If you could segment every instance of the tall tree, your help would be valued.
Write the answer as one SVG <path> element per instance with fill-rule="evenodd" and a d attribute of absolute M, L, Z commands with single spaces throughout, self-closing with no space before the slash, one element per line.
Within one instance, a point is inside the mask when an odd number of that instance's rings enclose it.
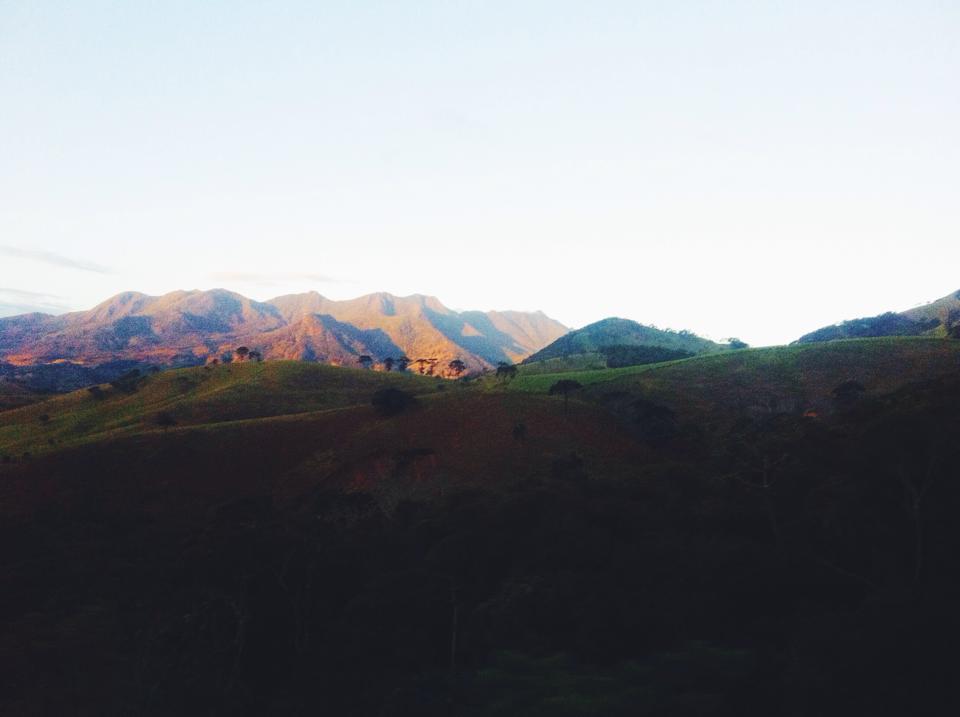
<path fill-rule="evenodd" d="M 370 369 L 373 363 L 372 356 L 364 354 L 359 356 L 357 360 L 358 364 L 364 369 Z"/>
<path fill-rule="evenodd" d="M 561 379 L 553 384 L 549 390 L 549 396 L 562 395 L 564 399 L 564 413 L 567 410 L 569 395 L 574 392 L 582 388 L 582 384 L 572 379 Z"/>
<path fill-rule="evenodd" d="M 448 369 L 455 377 L 459 377 L 466 369 L 466 365 L 460 358 L 450 361 L 448 365 Z"/>
<path fill-rule="evenodd" d="M 250 351 L 247 346 L 240 346 L 235 349 L 235 353 L 239 361 L 244 361 L 248 356 Z"/>
<path fill-rule="evenodd" d="M 496 377 L 502 381 L 509 381 L 516 377 L 518 370 L 517 366 L 513 364 L 509 364 L 505 362 L 499 362 L 496 371 Z"/>
<path fill-rule="evenodd" d="M 383 363 L 385 371 L 390 372 L 392 371 L 395 363 L 395 359 L 391 357 L 385 358 Z"/>

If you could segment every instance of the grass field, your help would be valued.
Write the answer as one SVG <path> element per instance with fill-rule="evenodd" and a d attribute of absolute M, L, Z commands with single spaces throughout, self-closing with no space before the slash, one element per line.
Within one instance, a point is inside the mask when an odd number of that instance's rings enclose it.
<path fill-rule="evenodd" d="M 104 384 L 102 398 L 96 398 L 87 390 L 76 391 L 21 408 L 0 413 L 0 452 L 16 456 L 28 451 L 35 455 L 121 433 L 158 430 L 157 416 L 162 412 L 170 415 L 178 426 L 184 426 L 321 411 L 368 403 L 373 392 L 385 386 L 394 386 L 418 394 L 436 391 L 440 381 L 411 374 L 386 374 L 294 361 L 234 364 L 173 370 L 146 376 L 136 393 L 126 394 Z"/>
<path fill-rule="evenodd" d="M 784 382 L 832 389 L 837 383 L 830 383 L 842 376 L 862 381 L 867 388 L 883 389 L 893 385 L 960 368 L 960 343 L 926 338 L 886 337 L 735 351 L 662 363 L 622 368 L 546 372 L 538 364 L 520 368 L 518 377 L 507 385 L 510 390 L 543 393 L 556 381 L 562 378 L 575 380 L 586 386 L 602 383 L 629 384 L 634 380 L 681 387 L 702 387 L 707 383 L 755 374 L 759 378 L 778 376 Z"/>
<path fill-rule="evenodd" d="M 182 369 L 147 376 L 137 391 L 128 395 L 105 385 L 101 399 L 84 390 L 0 413 L 0 453 L 16 458 L 26 453 L 37 456 L 93 442 L 144 433 L 162 434 L 158 416 L 167 413 L 176 423 L 164 430 L 175 434 L 194 426 L 215 432 L 221 425 L 240 421 L 250 431 L 250 422 L 272 419 L 275 424 L 289 427 L 318 413 L 336 411 L 341 418 L 330 419 L 328 427 L 343 419 L 363 436 L 371 427 L 348 417 L 347 408 L 364 407 L 360 417 L 370 418 L 369 400 L 377 389 L 391 385 L 421 396 L 419 417 L 406 422 L 397 440 L 385 434 L 367 440 L 367 447 L 380 441 L 400 451 L 403 441 L 440 446 L 463 441 L 462 435 L 483 435 L 491 425 L 507 438 L 515 422 L 527 423 L 533 428 L 565 422 L 561 400 L 545 396 L 553 383 L 561 378 L 577 380 L 585 387 L 570 400 L 597 420 L 601 413 L 641 397 L 665 404 L 687 418 L 716 426 L 743 415 L 774 412 L 828 414 L 833 407 L 832 389 L 847 379 L 862 383 L 868 395 L 879 395 L 910 383 L 960 371 L 960 342 L 921 338 L 883 338 L 736 351 L 664 363 L 616 369 L 538 373 L 536 368 L 522 367 L 516 379 L 503 383 L 492 377 L 470 385 L 407 374 L 369 372 L 301 362 L 265 362 Z M 567 429 L 558 424 L 549 429 L 564 435 Z M 462 461 L 484 463 L 477 454 Z M 576 445 L 588 446 L 586 435 Z M 341 440 L 354 441 L 349 432 Z"/>

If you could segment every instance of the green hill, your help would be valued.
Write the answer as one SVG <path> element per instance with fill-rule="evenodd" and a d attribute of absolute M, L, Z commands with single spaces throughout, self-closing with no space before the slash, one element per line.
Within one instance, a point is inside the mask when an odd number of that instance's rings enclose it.
<path fill-rule="evenodd" d="M 320 411 L 368 403 L 373 392 L 379 388 L 392 386 L 417 394 L 434 391 L 438 381 L 410 373 L 389 373 L 357 370 L 299 361 L 273 361 L 224 364 L 143 374 L 126 390 L 107 384 L 50 398 L 42 402 L 0 414 L 0 451 L 12 456 L 28 452 L 35 455 L 119 434 L 161 430 L 159 418 L 163 413 L 179 427 Z"/>
<path fill-rule="evenodd" d="M 560 378 L 574 380 L 584 385 L 581 400 L 620 400 L 630 396 L 644 396 L 699 417 L 715 421 L 750 413 L 789 412 L 830 412 L 834 404 L 832 392 L 841 382 L 853 380 L 863 385 L 868 395 L 883 394 L 906 384 L 960 372 L 960 343 L 929 338 L 903 338 L 887 337 L 726 352 L 660 364 L 622 368 L 551 373 L 540 373 L 535 365 L 521 368 L 518 377 L 508 384 L 509 390 L 544 394 Z"/>
<path fill-rule="evenodd" d="M 960 330 L 960 291 L 934 302 L 899 313 L 889 312 L 876 316 L 849 320 L 811 332 L 799 338 L 796 343 L 808 343 L 829 341 L 842 339 L 893 336 L 913 336 L 948 337 Z"/>
<path fill-rule="evenodd" d="M 527 358 L 522 364 L 527 365 L 562 359 L 580 365 L 598 362 L 607 366 L 635 365 L 660 362 L 695 355 L 720 351 L 727 347 L 684 331 L 676 332 L 643 325 L 633 321 L 619 318 L 608 318 L 569 333 Z"/>

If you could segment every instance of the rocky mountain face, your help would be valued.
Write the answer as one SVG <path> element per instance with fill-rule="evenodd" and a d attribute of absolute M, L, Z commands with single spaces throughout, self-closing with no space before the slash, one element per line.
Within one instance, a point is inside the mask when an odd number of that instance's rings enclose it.
<path fill-rule="evenodd" d="M 278 297 L 266 302 L 256 302 L 238 294 L 221 289 L 208 291 L 180 291 L 156 297 L 133 292 L 120 294 L 87 311 L 59 315 L 31 314 L 0 319 L 0 362 L 18 366 L 65 363 L 93 366 L 115 362 L 137 361 L 166 365 L 189 365 L 229 356 L 242 344 L 267 359 L 298 359 L 356 367 L 360 356 L 370 356 L 374 365 L 383 365 L 387 359 L 432 360 L 440 368 L 459 357 L 470 371 L 483 370 L 503 361 L 518 362 L 568 332 L 565 326 L 541 313 L 453 311 L 433 297 L 419 295 L 397 297 L 383 292 L 345 301 L 333 301 L 314 292 Z"/>

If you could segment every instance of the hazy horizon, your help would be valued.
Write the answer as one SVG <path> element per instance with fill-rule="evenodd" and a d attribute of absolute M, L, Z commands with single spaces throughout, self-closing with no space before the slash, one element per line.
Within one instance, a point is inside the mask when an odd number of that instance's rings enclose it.
<path fill-rule="evenodd" d="M 495 312 L 514 311 L 535 313 L 540 312 L 574 330 L 606 318 L 624 318 L 663 329 L 676 331 L 687 330 L 693 331 L 690 326 L 669 326 L 635 317 L 621 315 L 616 313 L 598 317 L 594 320 L 582 324 L 574 325 L 564 321 L 539 307 L 460 306 L 451 305 L 440 296 L 426 292 L 412 292 L 408 294 L 398 294 L 376 291 L 359 294 L 349 294 L 337 295 L 318 291 L 314 289 L 307 289 L 299 293 L 316 292 L 328 299 L 336 301 L 346 301 L 378 293 L 387 293 L 399 297 L 408 297 L 414 295 L 422 295 L 436 298 L 448 308 L 457 312 L 474 311 Z M 0 318 L 35 312 L 57 315 L 93 309 L 97 305 L 125 292 L 117 292 L 92 305 L 73 309 L 63 309 L 57 306 L 43 305 L 36 306 L 8 304 L 0 302 Z M 255 301 L 264 303 L 290 294 L 250 295 L 235 291 L 227 286 L 211 286 L 201 289 L 175 289 L 163 293 L 222 290 L 239 293 Z M 943 297 L 939 296 L 910 306 L 888 307 L 877 309 L 874 314 L 884 313 L 889 310 L 900 311 L 924 305 Z M 729 338 L 741 338 L 741 334 L 734 332 L 721 335 L 710 335 L 694 331 L 705 338 L 722 342 Z M 840 323 L 842 319 L 861 318 L 860 316 L 849 316 L 825 324 Z M 781 343 L 786 344 L 800 337 L 799 334 Z M 129 292 L 147 293 L 134 289 L 128 289 Z M 754 344 L 759 347 L 779 344 Z M 163 294 L 149 294 L 157 297 Z M 6 291 L 0 287 L 0 293 Z M 815 326 L 810 329 L 822 328 Z"/>
<path fill-rule="evenodd" d="M 338 300 L 376 292 L 433 294 L 453 309 L 539 310 L 573 328 L 610 316 L 762 345 L 786 343 L 819 326 L 922 304 L 957 290 L 960 96 L 955 79 L 960 69 L 960 7 L 934 2 L 820 2 L 789 6 L 752 3 L 423 3 L 414 8 L 386 3 L 130 3 L 0 2 L 0 130 L 7 139 L 0 155 L 0 314 L 83 310 L 127 289 L 156 295 L 179 289 L 224 287 L 258 300 L 310 290 Z"/>

